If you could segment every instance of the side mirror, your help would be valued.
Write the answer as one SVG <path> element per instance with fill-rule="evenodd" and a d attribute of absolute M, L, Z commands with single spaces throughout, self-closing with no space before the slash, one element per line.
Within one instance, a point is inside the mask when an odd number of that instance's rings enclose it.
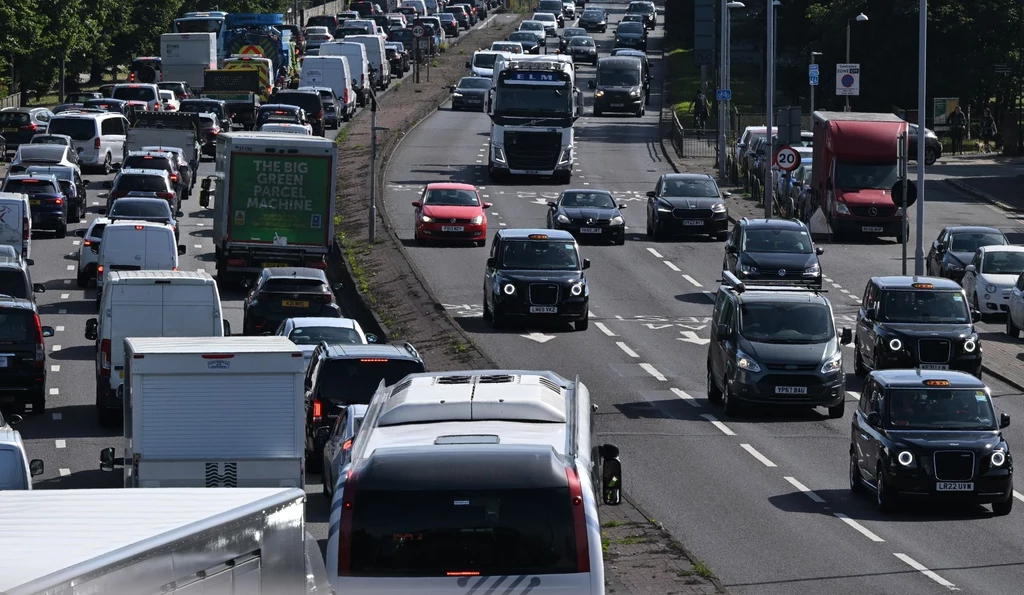
<path fill-rule="evenodd" d="M 230 336 L 231 334 L 231 327 L 229 322 L 225 320 L 225 321 L 222 322 L 224 336 Z"/>
<path fill-rule="evenodd" d="M 880 414 L 876 411 L 871 411 L 867 416 L 866 420 L 869 426 L 874 427 L 878 427 L 881 422 L 881 418 Z"/>
<path fill-rule="evenodd" d="M 625 209 L 629 206 L 627 204 L 623 203 L 624 204 L 619 204 L 618 207 L 621 211 L 621 209 Z"/>
<path fill-rule="evenodd" d="M 1000 429 L 1006 428 L 1010 425 L 1011 419 L 1010 415 L 1005 413 L 1000 413 L 1000 421 L 999 425 Z"/>
<path fill-rule="evenodd" d="M 486 261 L 486 266 L 490 268 L 494 267 L 496 263 L 494 257 L 488 257 Z"/>
<path fill-rule="evenodd" d="M 413 206 L 417 208 L 420 208 L 422 205 L 423 204 L 419 201 L 414 201 L 410 204 Z"/>
<path fill-rule="evenodd" d="M 646 194 L 646 196 L 651 198 L 655 198 L 657 195 L 655 191 L 648 191 Z"/>
<path fill-rule="evenodd" d="M 589 82 L 588 80 L 588 88 L 590 89 L 594 89 L 596 88 L 596 84 L 594 80 L 590 80 Z"/>
<path fill-rule="evenodd" d="M 372 334 L 366 334 L 365 336 L 368 344 L 374 344 L 378 343 L 378 338 L 376 335 Z"/>
<path fill-rule="evenodd" d="M 25 260 L 26 264 L 27 264 L 31 266 L 35 264 L 35 263 L 34 259 L 30 258 L 26 258 Z"/>
<path fill-rule="evenodd" d="M 343 289 L 343 285 L 339 282 L 336 282 L 331 284 L 331 288 L 333 292 L 339 292 Z"/>
<path fill-rule="evenodd" d="M 96 340 L 98 336 L 98 318 L 91 318 L 86 321 L 85 336 L 86 340 Z"/>
<path fill-rule="evenodd" d="M 113 471 L 115 464 L 115 450 L 113 447 L 109 447 L 102 450 L 100 454 L 100 469 L 104 471 Z"/>
<path fill-rule="evenodd" d="M 315 432 L 315 439 L 323 441 L 327 441 L 330 437 L 332 430 L 331 426 L 323 426 L 318 428 Z"/>
<path fill-rule="evenodd" d="M 76 151 L 79 155 L 84 152 L 84 148 L 82 147 L 78 147 L 77 146 Z"/>
<path fill-rule="evenodd" d="M 600 447 L 602 459 L 602 500 L 604 504 L 614 506 L 621 504 L 622 478 L 622 469 L 621 462 L 619 458 L 619 450 L 616 446 L 609 444 L 605 444 Z"/>
<path fill-rule="evenodd" d="M 49 338 L 55 336 L 55 328 L 48 326 L 41 326 L 42 336 L 45 338 Z"/>
<path fill-rule="evenodd" d="M 545 204 L 551 208 L 557 208 L 557 203 L 552 201 L 549 201 Z"/>
<path fill-rule="evenodd" d="M 178 255 L 185 255 L 186 251 L 186 246 L 184 245 L 178 245 L 177 250 Z"/>
<path fill-rule="evenodd" d="M 821 247 L 816 247 L 815 250 L 815 254 L 820 256 L 824 254 L 824 249 Z"/>
<path fill-rule="evenodd" d="M 848 327 L 844 327 L 841 332 L 840 341 L 842 345 L 848 345 L 852 343 L 853 339 L 852 330 Z"/>
<path fill-rule="evenodd" d="M 972 264 L 973 265 L 967 265 L 965 268 L 965 272 L 975 273 L 977 269 L 976 270 L 976 266 Z"/>
<path fill-rule="evenodd" d="M 864 318 L 867 320 L 875 320 L 876 316 L 877 316 L 877 312 L 875 308 L 867 308 L 865 311 Z"/>
<path fill-rule="evenodd" d="M 36 283 L 34 284 L 33 285 L 33 292 L 36 293 L 45 293 L 46 289 L 45 285 L 44 285 L 40 283 Z"/>
<path fill-rule="evenodd" d="M 31 476 L 34 477 L 44 474 L 44 462 L 40 459 L 32 459 L 29 465 Z"/>
<path fill-rule="evenodd" d="M 723 198 L 727 199 L 731 197 L 731 193 L 727 191 L 724 191 L 721 193 Z"/>
<path fill-rule="evenodd" d="M 982 314 L 980 311 L 972 309 L 971 314 L 972 323 L 973 322 L 981 322 L 982 320 Z"/>
<path fill-rule="evenodd" d="M 471 63 L 472 62 L 468 61 L 464 64 L 466 64 L 466 68 L 471 68 Z M 451 88 L 454 89 L 454 86 Z"/>
<path fill-rule="evenodd" d="M 101 188 L 106 189 L 112 189 L 112 183 L 110 180 L 106 180 L 101 183 Z"/>
<path fill-rule="evenodd" d="M 83 180 L 83 184 L 82 182 L 83 188 L 88 188 L 91 184 L 92 183 L 88 180 Z"/>
<path fill-rule="evenodd" d="M 584 270 L 588 269 L 591 267 L 591 263 L 590 259 L 583 259 L 582 268 Z"/>
<path fill-rule="evenodd" d="M 942 253 L 946 252 L 947 248 L 945 244 L 943 244 L 936 242 L 935 248 L 937 252 Z"/>
<path fill-rule="evenodd" d="M 205 191 L 211 190 L 210 189 L 212 184 L 212 180 L 209 178 L 204 178 L 201 182 L 201 189 Z"/>
<path fill-rule="evenodd" d="M 731 254 L 736 254 L 738 251 L 738 247 L 732 244 L 727 244 L 725 247 L 726 252 L 730 253 Z"/>
<path fill-rule="evenodd" d="M 7 423 L 12 426 L 15 426 L 23 422 L 24 420 L 22 416 L 18 414 L 12 414 L 7 418 Z"/>
<path fill-rule="evenodd" d="M 485 209 L 490 209 L 493 205 L 493 203 L 485 202 L 482 204 L 482 208 Z"/>

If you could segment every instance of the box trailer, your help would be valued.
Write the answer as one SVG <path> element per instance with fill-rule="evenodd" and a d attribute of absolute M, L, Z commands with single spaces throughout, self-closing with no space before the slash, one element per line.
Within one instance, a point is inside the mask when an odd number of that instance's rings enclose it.
<path fill-rule="evenodd" d="M 162 72 L 166 81 L 184 81 L 196 90 L 201 90 L 204 84 L 205 70 L 216 69 L 218 62 L 218 42 L 216 33 L 164 33 L 160 37 Z"/>

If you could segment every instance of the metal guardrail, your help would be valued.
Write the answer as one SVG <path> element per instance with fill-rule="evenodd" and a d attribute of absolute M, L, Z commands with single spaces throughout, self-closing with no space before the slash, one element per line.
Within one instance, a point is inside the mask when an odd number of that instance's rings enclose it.
<path fill-rule="evenodd" d="M 718 131 L 714 129 L 707 129 L 701 130 L 684 128 L 680 122 L 677 114 L 673 114 L 671 123 L 672 129 L 671 134 L 672 144 L 677 155 L 682 158 L 711 158 L 717 160 L 718 152 Z"/>
<path fill-rule="evenodd" d="M 21 93 L 16 93 L 5 97 L 0 98 L 0 109 L 10 107 L 21 107 Z"/>

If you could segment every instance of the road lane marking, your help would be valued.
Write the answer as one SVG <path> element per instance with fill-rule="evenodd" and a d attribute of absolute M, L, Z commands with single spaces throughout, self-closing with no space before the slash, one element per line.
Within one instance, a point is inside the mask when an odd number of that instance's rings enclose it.
<path fill-rule="evenodd" d="M 71 280 L 69 279 L 64 279 L 63 282 L 64 284 L 69 285 L 71 282 Z"/>
<path fill-rule="evenodd" d="M 202 247 L 202 245 L 200 244 L 195 244 L 194 247 L 196 249 L 201 249 Z"/>
<path fill-rule="evenodd" d="M 848 294 L 850 293 L 849 290 L 848 290 L 844 288 L 840 288 L 840 291 L 843 293 Z"/>
<path fill-rule="evenodd" d="M 73 245 L 77 246 L 81 244 L 81 241 L 79 240 L 74 240 L 73 243 Z"/>
<path fill-rule="evenodd" d="M 75 270 L 75 265 L 67 265 L 67 270 L 72 271 L 70 270 Z"/>
<path fill-rule="evenodd" d="M 838 289 L 842 288 L 840 287 L 842 286 L 836 283 L 831 283 L 831 284 L 834 288 Z"/>
<path fill-rule="evenodd" d="M 56 332 L 63 332 L 65 329 L 65 327 L 63 326 L 56 326 L 55 329 Z"/>
<path fill-rule="evenodd" d="M 67 314 L 67 310 L 65 309 L 59 309 L 58 312 L 58 314 Z"/>
<path fill-rule="evenodd" d="M 841 513 L 836 512 L 834 515 L 848 525 L 869 539 L 875 542 L 884 542 L 884 540 L 858 522 Z"/>
<path fill-rule="evenodd" d="M 657 258 L 664 258 L 658 251 L 651 247 L 646 248 L 651 254 Z"/>
<path fill-rule="evenodd" d="M 618 336 L 613 332 L 604 324 L 600 322 L 596 322 L 595 325 L 598 328 L 607 336 L 611 337 Z"/>
<path fill-rule="evenodd" d="M 718 429 L 728 436 L 735 436 L 736 434 L 722 422 L 710 414 L 703 414 L 701 417 L 705 419 Z"/>
<path fill-rule="evenodd" d="M 503 222 L 499 222 L 499 226 L 503 227 L 507 226 L 507 224 Z"/>
<path fill-rule="evenodd" d="M 629 356 L 633 358 L 637 358 L 640 356 L 623 342 L 616 342 L 616 345 L 624 352 Z"/>
<path fill-rule="evenodd" d="M 664 261 L 663 261 L 665 265 L 675 272 L 680 272 L 681 270 L 675 265 L 670 261 L 666 260 Z"/>
<path fill-rule="evenodd" d="M 943 586 L 952 591 L 960 591 L 954 584 L 943 578 L 936 573 L 930 570 L 915 560 L 905 554 L 899 553 L 894 553 L 894 555 L 905 563 L 942 586 Z"/>
<path fill-rule="evenodd" d="M 71 294 L 66 293 L 62 293 L 64 294 L 61 294 L 60 299 L 69 299 L 70 295 Z"/>
<path fill-rule="evenodd" d="M 204 273 L 206 272 L 205 269 L 200 268 L 195 271 L 199 273 Z"/>
<path fill-rule="evenodd" d="M 795 487 L 795 488 L 803 493 L 813 501 L 820 504 L 825 503 L 825 500 L 793 477 L 786 476 L 783 478 Z"/>
<path fill-rule="evenodd" d="M 62 439 L 57 439 L 59 440 L 55 440 L 55 448 L 59 449 L 63 449 L 66 448 L 66 441 Z"/>
<path fill-rule="evenodd" d="M 681 276 L 686 280 L 692 284 L 697 287 L 704 287 L 690 275 L 684 274 Z"/>
<path fill-rule="evenodd" d="M 850 396 L 855 400 L 859 401 L 860 399 L 860 393 L 856 391 L 846 391 L 849 396 Z"/>
<path fill-rule="evenodd" d="M 52 366 L 51 364 L 51 372 L 59 372 L 60 370 L 60 365 L 53 364 Z"/>
<path fill-rule="evenodd" d="M 55 421 L 59 421 L 63 418 L 61 413 L 54 412 L 56 413 L 52 413 L 52 419 Z"/>
<path fill-rule="evenodd" d="M 824 276 L 824 281 L 828 282 L 830 283 L 834 281 L 831 278 L 825 277 Z"/>
<path fill-rule="evenodd" d="M 1013 491 L 1013 496 L 1019 500 L 1024 501 L 1024 494 L 1019 493 L 1021 492 Z"/>
<path fill-rule="evenodd" d="M 744 444 L 739 445 L 756 459 L 765 465 L 766 467 L 773 468 L 778 467 L 769 459 L 756 450 L 752 445 L 744 443 Z"/>
<path fill-rule="evenodd" d="M 701 407 L 700 403 L 695 400 L 692 396 L 678 388 L 671 388 L 670 390 L 677 396 L 683 400 L 688 404 L 693 407 L 697 408 Z"/>
<path fill-rule="evenodd" d="M 705 297 L 706 297 L 713 302 L 717 301 L 713 292 L 708 290 L 703 290 L 702 292 Z"/>
<path fill-rule="evenodd" d="M 61 350 L 61 345 L 57 344 L 59 345 L 53 345 L 51 349 L 55 352 Z"/>
<path fill-rule="evenodd" d="M 199 222 L 195 224 L 199 227 L 203 227 L 205 224 L 201 222 Z"/>
<path fill-rule="evenodd" d="M 50 388 L 49 391 L 49 395 L 54 396 L 59 394 L 59 388 Z"/>
<path fill-rule="evenodd" d="M 652 376 L 656 379 L 663 382 L 667 381 L 667 378 L 656 369 L 655 367 L 648 363 L 639 363 L 640 367 L 646 371 Z"/>
<path fill-rule="evenodd" d="M 60 476 L 63 477 L 69 476 L 71 473 L 70 469 L 64 468 L 60 468 L 59 471 Z"/>

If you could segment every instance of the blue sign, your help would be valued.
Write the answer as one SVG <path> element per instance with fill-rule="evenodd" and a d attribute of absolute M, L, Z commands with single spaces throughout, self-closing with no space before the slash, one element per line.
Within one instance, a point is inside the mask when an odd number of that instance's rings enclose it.
<path fill-rule="evenodd" d="M 812 73 L 809 78 L 810 80 L 810 85 L 813 86 L 818 86 L 819 84 L 819 75 L 816 73 Z"/>
<path fill-rule="evenodd" d="M 720 101 L 731 101 L 732 97 L 732 93 L 730 89 L 721 89 L 716 91 L 716 99 Z"/>
<path fill-rule="evenodd" d="M 819 65 L 817 64 L 810 64 L 809 67 L 809 74 L 813 76 L 815 76 L 819 74 Z"/>
<path fill-rule="evenodd" d="M 524 71 L 511 72 L 506 78 L 507 81 L 522 81 L 545 82 L 563 82 L 559 77 L 552 73 Z"/>

